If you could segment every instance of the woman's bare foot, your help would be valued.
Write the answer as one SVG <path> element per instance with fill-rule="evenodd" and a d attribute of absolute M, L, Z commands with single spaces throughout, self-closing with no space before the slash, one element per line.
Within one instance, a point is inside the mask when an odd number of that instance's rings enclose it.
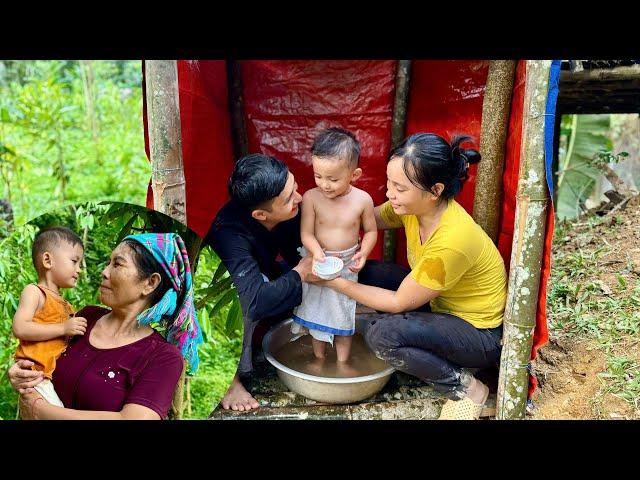
<path fill-rule="evenodd" d="M 247 411 L 258 408 L 259 404 L 256 400 L 245 388 L 241 382 L 237 373 L 236 373 L 229 388 L 221 401 L 222 407 L 227 410 L 230 409 L 236 411 Z"/>

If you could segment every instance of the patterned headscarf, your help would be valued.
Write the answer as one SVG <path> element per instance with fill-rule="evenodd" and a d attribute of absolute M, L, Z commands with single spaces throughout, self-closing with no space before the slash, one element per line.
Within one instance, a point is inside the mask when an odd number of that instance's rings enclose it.
<path fill-rule="evenodd" d="M 174 321 L 168 326 L 166 340 L 179 348 L 187 364 L 187 374 L 192 375 L 198 370 L 199 360 L 197 347 L 203 340 L 193 299 L 193 287 L 188 254 L 183 240 L 177 233 L 148 233 L 144 234 L 130 235 L 124 239 L 130 239 L 139 243 L 147 249 L 161 266 L 171 281 L 171 287 L 158 302 L 137 315 L 137 320 L 140 325 L 148 325 L 156 322 L 160 323 L 164 316 L 174 316 Z M 185 292 L 181 304 L 176 303 L 181 292 Z"/>

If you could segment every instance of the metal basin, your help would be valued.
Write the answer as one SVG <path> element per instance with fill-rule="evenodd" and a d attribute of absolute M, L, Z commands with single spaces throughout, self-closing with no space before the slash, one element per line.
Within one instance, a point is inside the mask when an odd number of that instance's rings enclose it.
<path fill-rule="evenodd" d="M 389 367 L 380 372 L 370 375 L 348 378 L 336 378 L 316 376 L 296 371 L 279 362 L 273 354 L 289 342 L 293 336 L 290 331 L 293 320 L 289 319 L 272 327 L 263 339 L 262 344 L 264 354 L 267 360 L 274 366 L 281 381 L 292 391 L 319 402 L 334 404 L 341 404 L 357 402 L 370 397 L 382 389 L 395 369 Z"/>

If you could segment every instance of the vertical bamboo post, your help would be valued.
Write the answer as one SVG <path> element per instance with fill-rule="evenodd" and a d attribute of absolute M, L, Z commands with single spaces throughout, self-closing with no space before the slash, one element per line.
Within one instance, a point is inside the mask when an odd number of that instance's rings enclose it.
<path fill-rule="evenodd" d="M 237 160 L 249 153 L 248 140 L 245 120 L 244 99 L 242 91 L 242 86 L 241 67 L 239 61 L 227 61 L 227 71 L 229 106 L 231 121 L 232 137 L 235 159 Z"/>
<path fill-rule="evenodd" d="M 149 140 L 152 169 L 152 186 L 155 209 L 187 225 L 185 180 L 183 166 L 177 66 L 176 60 L 145 60 L 146 94 L 148 109 Z M 177 384 L 172 403 L 171 417 L 178 419 L 182 418 L 184 406 L 185 367 Z"/>
<path fill-rule="evenodd" d="M 411 60 L 400 60 L 397 65 L 394 106 L 392 121 L 391 142 L 391 148 L 395 148 L 403 139 L 405 131 L 408 100 L 411 64 Z M 384 231 L 383 252 L 383 257 L 384 261 L 393 262 L 395 258 L 397 239 L 397 233 L 395 229 Z"/>
<path fill-rule="evenodd" d="M 177 71 L 176 60 L 145 60 L 146 92 L 148 111 L 149 139 L 152 170 L 152 184 L 154 203 L 154 209 L 166 214 L 186 225 L 186 206 L 185 179 L 183 170 L 181 132 Z"/>
<path fill-rule="evenodd" d="M 483 159 L 478 165 L 473 211 L 473 218 L 483 229 L 495 243 L 497 243 L 502 200 L 502 175 L 504 166 L 505 148 L 516 65 L 517 61 L 509 60 L 492 60 L 489 65 L 488 75 L 484 94 L 480 142 L 480 152 Z"/>
<path fill-rule="evenodd" d="M 524 419 L 528 387 L 528 364 L 530 360 L 537 309 L 537 303 L 546 226 L 546 214 L 549 198 L 545 173 L 544 133 L 545 111 L 549 82 L 551 60 L 526 61 L 526 76 L 521 153 L 514 231 L 507 297 L 504 318 L 503 345 L 498 390 L 496 419 Z"/>

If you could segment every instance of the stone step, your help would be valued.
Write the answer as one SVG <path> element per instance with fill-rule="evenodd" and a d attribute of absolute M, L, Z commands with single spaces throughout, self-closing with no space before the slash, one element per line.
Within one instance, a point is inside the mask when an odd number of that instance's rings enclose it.
<path fill-rule="evenodd" d="M 324 404 L 304 397 L 288 390 L 278 377 L 276 369 L 265 359 L 263 352 L 259 349 L 254 349 L 254 370 L 252 378 L 244 384 L 260 404 L 260 408 L 246 412 L 237 412 L 219 407 L 210 414 L 210 419 L 240 420 L 259 419 L 360 419 L 364 420 L 385 419 L 408 419 L 417 420 L 437 418 L 446 399 L 431 387 L 415 377 L 396 371 L 382 390 L 375 395 L 357 404 L 343 405 Z M 492 392 L 487 402 L 487 407 L 483 412 L 482 416 L 494 415 L 496 396 Z M 376 312 L 359 305 L 356 323 L 365 319 Z"/>
<path fill-rule="evenodd" d="M 330 405 L 320 404 L 301 406 L 262 406 L 258 409 L 245 412 L 237 412 L 229 410 L 218 409 L 208 418 L 220 420 L 430 420 L 437 419 L 445 399 L 441 398 L 422 398 L 396 401 L 380 402 L 368 402 L 352 405 Z M 491 417 L 494 413 L 494 409 L 486 408 L 481 417 Z M 495 396 L 492 401 L 495 405 Z"/>
<path fill-rule="evenodd" d="M 344 405 L 331 405 L 314 401 L 287 390 L 275 373 L 275 369 L 270 370 L 265 367 L 248 388 L 260 404 L 260 409 L 244 412 L 239 412 L 218 408 L 211 414 L 210 419 L 236 420 L 267 419 L 328 419 L 354 420 L 397 419 L 424 420 L 437 418 L 446 398 L 416 378 L 396 371 L 388 383 L 380 392 L 358 404 Z M 495 394 L 491 394 L 487 402 L 487 407 L 481 416 L 491 416 L 495 405 Z"/>

